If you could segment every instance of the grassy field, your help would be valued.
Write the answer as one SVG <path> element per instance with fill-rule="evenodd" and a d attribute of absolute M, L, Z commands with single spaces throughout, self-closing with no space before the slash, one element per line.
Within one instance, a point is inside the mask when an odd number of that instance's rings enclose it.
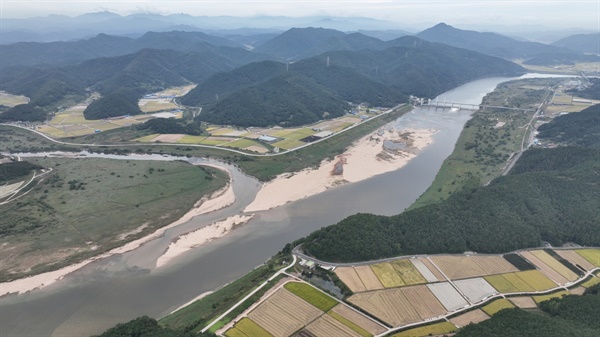
<path fill-rule="evenodd" d="M 438 202 L 463 189 L 484 184 L 500 175 L 512 154 L 520 150 L 523 137 L 526 131 L 525 125 L 531 120 L 536 108 L 549 94 L 550 90 L 531 90 L 531 86 L 541 86 L 546 87 L 555 85 L 563 80 L 557 79 L 526 79 L 528 80 L 513 81 L 499 84 L 495 90 L 484 97 L 483 104 L 487 105 L 517 107 L 516 108 L 531 109 L 525 113 L 519 110 L 495 109 L 489 109 L 480 110 L 474 113 L 472 119 L 468 121 L 459 138 L 453 152 L 444 162 L 433 183 L 428 189 L 410 208 L 414 208 L 429 204 Z"/>
<path fill-rule="evenodd" d="M 284 288 L 298 296 L 321 310 L 326 312 L 328 311 L 338 304 L 338 302 L 329 296 L 307 284 L 303 283 L 295 282 L 289 282 L 284 285 Z"/>
<path fill-rule="evenodd" d="M 483 311 L 490 316 L 491 316 L 503 309 L 512 308 L 515 306 L 508 300 L 503 298 L 493 301 L 493 302 L 482 307 Z"/>
<path fill-rule="evenodd" d="M 203 196 L 224 186 L 229 178 L 221 171 L 202 168 L 180 162 L 164 162 L 93 159 L 30 158 L 28 161 L 53 170 L 25 196 L 0 208 L 3 219 L 0 229 L 0 276 L 2 281 L 31 274 L 58 268 L 103 252 L 145 235 L 180 218 Z"/>
<path fill-rule="evenodd" d="M 393 335 L 390 337 L 419 337 L 441 335 L 451 333 L 457 330 L 456 326 L 449 322 L 442 322 L 420 327 L 411 329 L 400 332 Z"/>
<path fill-rule="evenodd" d="M 593 276 L 595 277 L 591 277 L 590 279 L 586 281 L 582 284 L 581 285 L 586 288 L 589 288 L 595 285 L 600 283 L 600 278 Z"/>

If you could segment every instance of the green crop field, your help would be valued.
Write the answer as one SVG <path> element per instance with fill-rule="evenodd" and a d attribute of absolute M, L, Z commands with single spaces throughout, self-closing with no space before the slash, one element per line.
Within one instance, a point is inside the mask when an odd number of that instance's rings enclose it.
<path fill-rule="evenodd" d="M 230 330 L 226 331 L 225 336 L 230 337 L 250 337 L 252 336 L 248 336 L 238 329 L 234 327 L 235 328 L 229 329 Z"/>
<path fill-rule="evenodd" d="M 329 315 L 345 325 L 356 332 L 365 337 L 369 337 L 373 336 L 373 335 L 356 324 L 337 313 L 332 311 L 327 312 Z"/>
<path fill-rule="evenodd" d="M 512 308 L 515 306 L 508 300 L 503 298 L 493 301 L 492 303 L 485 305 L 482 309 L 485 313 L 491 316 L 503 309 Z"/>
<path fill-rule="evenodd" d="M 556 284 L 538 270 L 532 270 L 526 271 L 516 273 L 518 276 L 537 291 L 543 291 L 551 289 L 557 286 Z"/>
<path fill-rule="evenodd" d="M 390 337 L 421 337 L 428 336 L 441 335 L 451 333 L 457 330 L 456 326 L 449 322 L 442 322 L 420 327 L 411 329 L 400 332 L 393 335 Z"/>
<path fill-rule="evenodd" d="M 338 302 L 329 296 L 322 292 L 305 283 L 293 282 L 289 282 L 284 285 L 284 288 L 291 292 L 318 308 L 326 312 L 333 308 Z"/>
<path fill-rule="evenodd" d="M 510 293 L 517 292 L 519 291 L 517 287 L 516 287 L 503 276 L 505 275 L 491 275 L 493 276 L 489 276 L 485 277 L 485 280 L 500 293 Z"/>
<path fill-rule="evenodd" d="M 291 139 L 286 139 L 272 144 L 273 146 L 288 150 L 291 149 L 301 146 L 306 144 L 306 143 L 299 141 Z"/>
<path fill-rule="evenodd" d="M 257 324 L 249 318 L 246 317 L 241 320 L 235 324 L 235 327 L 243 333 L 248 336 L 257 336 L 272 337 L 272 335 Z"/>
<path fill-rule="evenodd" d="M 592 277 L 588 280 L 583 283 L 582 286 L 586 288 L 589 288 L 595 285 L 600 283 L 600 278 L 599 278 L 595 276 L 593 277 Z"/>
<path fill-rule="evenodd" d="M 228 180 L 227 175 L 218 170 L 208 169 L 180 162 L 162 162 L 87 158 L 75 159 L 51 158 L 28 158 L 27 161 L 52 169 L 51 173 L 44 175 L 42 180 L 25 195 L 16 201 L 0 206 L 3 220 L 0 224 L 0 258 L 4 262 L 0 268 L 1 281 L 55 269 L 94 256 L 152 232 L 180 218 L 203 196 L 224 186 Z"/>
<path fill-rule="evenodd" d="M 580 250 L 576 250 L 577 253 L 593 264 L 597 267 L 600 267 L 600 249 L 582 249 Z"/>

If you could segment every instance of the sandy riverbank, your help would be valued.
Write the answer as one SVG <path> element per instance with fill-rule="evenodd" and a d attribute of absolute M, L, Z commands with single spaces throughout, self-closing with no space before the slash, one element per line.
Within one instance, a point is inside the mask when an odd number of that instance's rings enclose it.
<path fill-rule="evenodd" d="M 171 243 L 164 254 L 157 259 L 156 267 L 162 267 L 174 258 L 198 246 L 209 242 L 215 239 L 223 236 L 233 229 L 237 225 L 243 224 L 250 220 L 255 215 L 236 215 L 212 224 L 180 236 L 175 241 Z"/>
<path fill-rule="evenodd" d="M 118 254 L 122 254 L 136 249 L 145 243 L 162 236 L 166 230 L 180 225 L 190 221 L 193 217 L 211 212 L 231 205 L 235 200 L 235 196 L 233 191 L 232 182 L 230 176 L 230 182 L 223 188 L 214 192 L 211 196 L 205 196 L 196 203 L 193 208 L 176 221 L 164 227 L 159 228 L 155 232 L 114 249 L 81 262 L 53 271 L 16 280 L 10 282 L 0 283 L 0 296 L 12 293 L 22 293 L 47 286 L 54 283 L 69 274 L 83 267 L 92 262 Z M 209 166 L 228 172 L 217 166 Z"/>
<path fill-rule="evenodd" d="M 294 173 L 284 173 L 263 186 L 252 203 L 245 208 L 244 212 L 253 212 L 270 209 L 284 204 L 320 193 L 330 188 L 343 184 L 361 181 L 377 175 L 393 171 L 398 169 L 405 165 L 423 149 L 432 142 L 432 135 L 437 131 L 432 129 L 409 129 L 397 130 L 389 126 L 384 126 L 373 133 L 358 140 L 346 151 L 332 160 L 323 161 L 318 169 L 309 169 Z"/>

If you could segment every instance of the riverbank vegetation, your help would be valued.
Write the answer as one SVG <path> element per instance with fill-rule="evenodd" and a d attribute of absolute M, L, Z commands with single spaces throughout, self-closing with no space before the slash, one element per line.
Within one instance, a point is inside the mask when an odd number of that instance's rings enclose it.
<path fill-rule="evenodd" d="M 52 172 L 33 182 L 28 193 L 0 207 L 3 220 L 0 225 L 0 277 L 2 282 L 55 269 L 81 261 L 146 235 L 180 218 L 203 196 L 211 193 L 226 185 L 229 177 L 221 171 L 180 162 L 163 162 L 82 158 L 78 159 L 46 158 L 28 158 L 28 162 L 37 167 L 52 168 Z"/>
<path fill-rule="evenodd" d="M 499 84 L 497 88 L 483 98 L 482 105 L 503 106 L 528 110 L 515 110 L 492 108 L 486 108 L 476 111 L 466 124 L 451 155 L 444 161 L 433 183 L 428 189 L 410 208 L 415 208 L 444 200 L 453 194 L 465 188 L 470 188 L 482 185 L 501 175 L 511 156 L 520 151 L 523 138 L 529 130 L 526 126 L 531 120 L 539 104 L 543 102 L 551 92 L 549 88 L 565 80 L 555 79 L 531 79 L 512 81 Z"/>

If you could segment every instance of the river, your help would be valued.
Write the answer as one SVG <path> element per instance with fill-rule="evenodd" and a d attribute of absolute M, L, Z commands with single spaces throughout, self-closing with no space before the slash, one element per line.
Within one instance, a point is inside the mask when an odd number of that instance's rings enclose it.
<path fill-rule="evenodd" d="M 152 241 L 133 251 L 94 262 L 50 286 L 25 294 L 0 297 L 0 336 L 86 336 L 99 333 L 116 324 L 143 315 L 162 317 L 203 292 L 213 290 L 243 275 L 256 266 L 261 264 L 285 245 L 320 228 L 337 222 L 350 215 L 361 212 L 388 215 L 398 214 L 416 200 L 430 185 L 444 160 L 451 152 L 466 121 L 470 118 L 472 111 L 464 110 L 453 111 L 431 107 L 419 107 L 393 122 L 397 128 L 431 128 L 439 130 L 433 137 L 433 143 L 401 169 L 360 182 L 341 186 L 317 195 L 270 210 L 257 213 L 253 219 L 224 237 L 190 251 L 161 268 L 154 268 L 156 260 L 174 238 L 183 233 L 238 213 L 251 202 L 260 187 L 256 180 L 241 173 L 234 167 L 219 163 L 229 169 L 232 174 L 236 202 L 227 208 L 194 218 L 190 222 L 168 230 L 163 237 Z M 439 101 L 479 104 L 484 96 L 495 88 L 497 84 L 513 78 L 494 77 L 473 81 L 439 95 Z M 557 77 L 553 75 L 528 74 L 521 78 L 544 77 Z M 158 156 L 133 158 L 171 160 L 175 158 Z M 203 159 L 193 159 L 197 163 L 214 161 Z"/>

